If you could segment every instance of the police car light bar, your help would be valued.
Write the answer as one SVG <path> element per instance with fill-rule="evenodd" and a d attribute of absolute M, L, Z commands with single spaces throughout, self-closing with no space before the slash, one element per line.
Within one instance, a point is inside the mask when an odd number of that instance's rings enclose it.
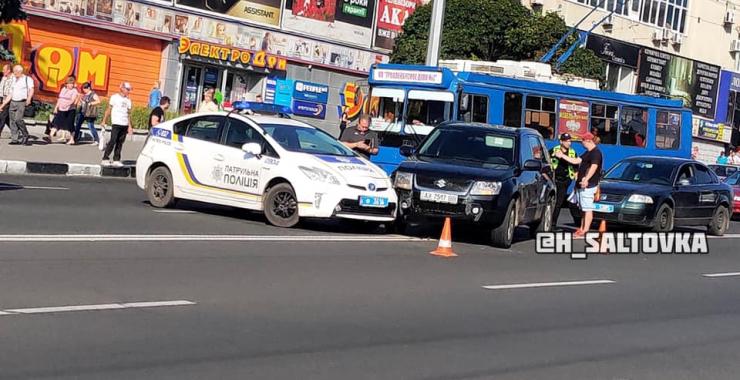
<path fill-rule="evenodd" d="M 290 107 L 272 104 L 255 102 L 245 101 L 238 101 L 231 104 L 234 111 L 251 111 L 255 113 L 268 114 L 283 114 L 287 115 L 293 113 Z"/>

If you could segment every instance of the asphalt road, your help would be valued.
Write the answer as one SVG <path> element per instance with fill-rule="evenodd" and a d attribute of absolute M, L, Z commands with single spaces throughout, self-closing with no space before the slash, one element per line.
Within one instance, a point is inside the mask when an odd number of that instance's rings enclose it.
<path fill-rule="evenodd" d="M 740 276 L 709 277 L 705 274 L 740 272 L 738 222 L 733 222 L 729 237 L 710 240 L 708 255 L 600 255 L 576 262 L 565 256 L 535 255 L 532 240 L 519 241 L 508 251 L 484 246 L 474 232 L 454 230 L 456 259 L 442 259 L 426 254 L 437 244 L 423 231 L 413 238 L 388 235 L 340 223 L 311 222 L 298 229 L 285 230 L 267 226 L 259 215 L 234 209 L 187 204 L 171 213 L 154 212 L 131 180 L 28 177 L 0 177 L 0 379 L 64 378 L 69 379 L 648 379 L 736 379 L 740 366 L 736 353 L 740 350 Z M 594 281 L 567 286 L 486 289 L 490 286 L 566 281 Z"/>

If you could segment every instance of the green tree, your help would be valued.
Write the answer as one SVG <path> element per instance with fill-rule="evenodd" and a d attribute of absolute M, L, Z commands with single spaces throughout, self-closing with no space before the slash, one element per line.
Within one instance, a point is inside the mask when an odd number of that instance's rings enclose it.
<path fill-rule="evenodd" d="M 446 6 L 441 51 L 441 59 L 467 59 L 493 61 L 502 59 L 517 60 L 536 60 L 543 56 L 569 29 L 562 18 L 555 13 L 537 14 L 524 7 L 518 0 L 448 0 Z M 432 7 L 431 3 L 419 7 L 413 15 L 407 19 L 391 55 L 391 62 L 421 64 L 425 61 Z M 561 68 L 559 72 L 602 80 L 604 68 L 600 59 L 591 51 L 583 48 L 578 48 L 571 57 Z M 561 55 L 577 37 L 573 35 L 561 48 Z"/>
<path fill-rule="evenodd" d="M 0 24 L 8 23 L 14 21 L 27 19 L 27 14 L 21 9 L 21 0 L 0 0 Z M 14 61 L 16 57 L 13 57 L 13 54 L 0 45 L 0 60 L 7 61 Z M 0 37 L 4 37 L 6 33 L 0 29 Z"/>

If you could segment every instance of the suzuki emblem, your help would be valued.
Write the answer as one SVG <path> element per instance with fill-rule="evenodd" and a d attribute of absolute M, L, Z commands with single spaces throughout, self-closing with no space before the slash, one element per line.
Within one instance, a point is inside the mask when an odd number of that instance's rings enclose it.
<path fill-rule="evenodd" d="M 435 182 L 435 185 L 440 188 L 444 188 L 445 187 L 447 183 L 444 179 L 440 179 Z"/>

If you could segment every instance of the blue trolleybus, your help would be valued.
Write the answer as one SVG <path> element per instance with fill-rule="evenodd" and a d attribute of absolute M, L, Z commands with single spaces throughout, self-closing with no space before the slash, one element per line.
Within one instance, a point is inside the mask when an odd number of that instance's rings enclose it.
<path fill-rule="evenodd" d="M 535 129 L 543 135 L 550 149 L 557 144 L 558 136 L 567 132 L 574 138 L 573 146 L 580 155 L 584 149 L 578 137 L 588 131 L 596 136 L 605 158 L 604 169 L 626 157 L 637 155 L 667 156 L 689 158 L 691 153 L 692 113 L 679 101 L 610 92 L 545 81 L 463 71 L 454 72 L 447 68 L 407 65 L 379 64 L 372 67 L 368 79 L 370 98 L 367 108 L 372 117 L 371 129 L 377 132 L 381 139 L 379 153 L 371 159 L 390 174 L 403 159 L 399 151 L 401 146 L 416 146 L 437 125 L 445 121 L 460 120 Z"/>

